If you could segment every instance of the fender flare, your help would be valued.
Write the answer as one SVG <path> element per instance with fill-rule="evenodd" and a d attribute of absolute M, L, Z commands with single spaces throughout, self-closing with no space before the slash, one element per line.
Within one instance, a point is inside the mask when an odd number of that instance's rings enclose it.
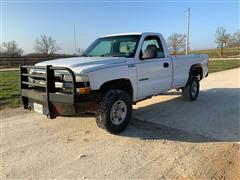
<path fill-rule="evenodd" d="M 190 67 L 188 80 L 186 85 L 187 85 L 191 76 L 193 71 L 195 70 L 193 69 L 200 68 L 201 68 L 203 74 L 203 66 L 203 65 L 199 63 L 198 64 L 194 64 Z M 202 73 L 200 79 L 201 81 L 203 75 Z"/>

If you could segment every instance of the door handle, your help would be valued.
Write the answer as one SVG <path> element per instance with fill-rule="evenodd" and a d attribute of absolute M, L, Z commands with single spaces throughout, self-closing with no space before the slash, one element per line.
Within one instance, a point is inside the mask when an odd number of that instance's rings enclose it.
<path fill-rule="evenodd" d="M 163 67 L 165 68 L 169 67 L 169 63 L 165 63 L 167 62 L 163 63 Z"/>

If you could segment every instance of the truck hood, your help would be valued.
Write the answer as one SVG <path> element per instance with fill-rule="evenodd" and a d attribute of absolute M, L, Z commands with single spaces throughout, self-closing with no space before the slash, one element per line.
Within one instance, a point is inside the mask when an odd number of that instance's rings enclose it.
<path fill-rule="evenodd" d="M 84 71 L 87 72 L 99 69 L 100 68 L 104 68 L 110 66 L 108 65 L 119 64 L 125 63 L 127 62 L 126 58 L 122 57 L 75 57 L 71 58 L 67 58 L 51 60 L 42 62 L 35 64 L 37 66 L 44 66 L 49 65 L 61 67 L 65 67 L 70 68 L 73 72 L 78 73 L 80 73 Z"/>

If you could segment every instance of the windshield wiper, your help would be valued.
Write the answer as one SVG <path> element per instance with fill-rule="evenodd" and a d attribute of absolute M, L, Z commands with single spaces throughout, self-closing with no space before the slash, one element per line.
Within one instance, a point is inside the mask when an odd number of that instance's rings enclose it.
<path fill-rule="evenodd" d="M 128 56 L 124 56 L 114 55 L 101 55 L 98 57 L 126 57 Z"/>
<path fill-rule="evenodd" d="M 114 57 L 111 55 L 101 55 L 98 57 Z"/>

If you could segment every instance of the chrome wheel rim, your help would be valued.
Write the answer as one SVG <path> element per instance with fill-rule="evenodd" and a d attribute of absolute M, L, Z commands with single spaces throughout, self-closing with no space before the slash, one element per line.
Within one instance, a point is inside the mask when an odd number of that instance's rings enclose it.
<path fill-rule="evenodd" d="M 114 125 L 118 125 L 122 123 L 125 119 L 127 114 L 127 106 L 125 102 L 121 100 L 116 101 L 114 104 L 113 104 L 111 109 L 110 116 L 111 121 Z"/>
<path fill-rule="evenodd" d="M 196 81 L 193 81 L 192 84 L 191 89 L 191 93 L 192 97 L 195 97 L 197 94 L 198 89 L 198 85 Z"/>

